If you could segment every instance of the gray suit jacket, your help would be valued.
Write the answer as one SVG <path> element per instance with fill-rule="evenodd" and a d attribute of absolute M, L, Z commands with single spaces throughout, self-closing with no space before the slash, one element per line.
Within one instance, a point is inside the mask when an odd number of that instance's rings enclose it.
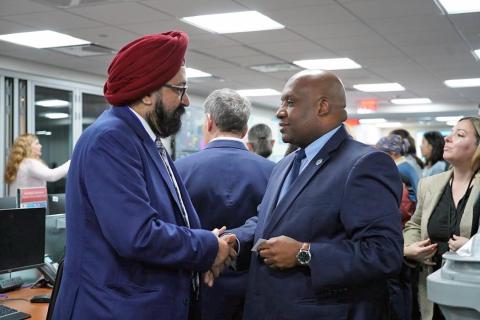
<path fill-rule="evenodd" d="M 421 179 L 418 188 L 416 210 L 410 221 L 407 222 L 403 233 L 404 237 L 405 245 L 409 245 L 415 242 L 429 238 L 427 231 L 427 227 L 429 219 L 439 200 L 452 174 L 452 170 L 450 170 L 439 174 Z M 460 236 L 469 238 L 471 233 L 473 214 L 473 208 L 480 191 L 480 173 L 477 173 L 473 181 L 473 187 L 462 216 L 460 224 Z M 422 315 L 422 320 L 431 320 L 433 315 L 433 303 L 427 300 L 426 285 L 426 278 L 432 271 L 432 267 L 424 265 L 419 277 L 418 294 L 420 307 L 420 311 Z"/>

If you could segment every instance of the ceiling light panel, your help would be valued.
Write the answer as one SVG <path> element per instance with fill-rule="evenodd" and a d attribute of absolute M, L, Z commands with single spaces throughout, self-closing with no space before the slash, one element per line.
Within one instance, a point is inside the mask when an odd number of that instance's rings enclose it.
<path fill-rule="evenodd" d="M 457 14 L 475 12 L 480 12 L 480 1 L 476 0 L 437 0 L 440 5 L 445 12 L 449 14 Z"/>
<path fill-rule="evenodd" d="M 273 89 L 267 88 L 263 88 L 265 89 L 252 89 L 236 90 L 240 95 L 245 96 L 253 96 L 251 97 L 258 96 L 271 96 L 280 95 L 282 94 L 278 91 Z"/>
<path fill-rule="evenodd" d="M 469 78 L 465 79 L 452 79 L 444 81 L 445 85 L 449 87 L 455 88 L 470 87 L 479 87 L 480 85 L 480 78 Z"/>
<path fill-rule="evenodd" d="M 407 99 L 394 99 L 390 100 L 392 104 L 405 105 L 426 104 L 431 103 L 433 102 L 428 98 L 409 98 Z"/>
<path fill-rule="evenodd" d="M 301 60 L 293 61 L 293 63 L 297 65 L 306 69 L 334 70 L 357 69 L 361 68 L 361 65 L 352 60 L 348 58 L 333 58 L 331 59 L 321 59 Z"/>
<path fill-rule="evenodd" d="M 284 28 L 284 26 L 264 15 L 256 11 L 243 11 L 241 12 L 233 12 L 229 13 L 194 16 L 181 18 L 181 20 L 197 27 L 211 32 L 223 34 L 228 33 L 251 32 L 256 31 L 278 29 Z"/>
<path fill-rule="evenodd" d="M 69 46 L 83 45 L 90 44 L 90 42 L 64 34 L 49 30 L 39 31 L 18 33 L 10 34 L 0 35 L 0 40 L 6 41 L 20 45 L 32 47 L 40 49 L 45 48 L 49 48 Z"/>
<path fill-rule="evenodd" d="M 406 89 L 398 83 L 377 83 L 373 84 L 357 84 L 352 86 L 357 90 L 365 92 L 386 92 L 399 91 L 403 91 Z"/>
<path fill-rule="evenodd" d="M 186 70 L 186 74 L 187 78 L 196 78 L 207 77 L 211 77 L 212 75 L 210 74 L 197 69 L 187 67 Z"/>

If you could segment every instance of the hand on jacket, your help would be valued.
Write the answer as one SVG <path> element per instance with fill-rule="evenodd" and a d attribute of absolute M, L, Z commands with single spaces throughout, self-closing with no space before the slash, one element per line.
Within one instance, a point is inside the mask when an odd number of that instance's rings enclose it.
<path fill-rule="evenodd" d="M 261 244 L 258 250 L 259 255 L 264 258 L 264 263 L 270 267 L 275 268 L 283 269 L 290 268 L 294 267 L 298 265 L 297 254 L 302 247 L 302 243 L 291 238 L 286 236 L 280 236 L 271 238 Z"/>
<path fill-rule="evenodd" d="M 404 256 L 408 259 L 414 260 L 418 262 L 423 263 L 427 265 L 434 265 L 436 264 L 429 259 L 436 253 L 437 249 L 437 244 L 431 244 L 430 238 L 425 240 L 416 242 L 404 247 Z"/>
<path fill-rule="evenodd" d="M 448 241 L 449 247 L 450 250 L 454 252 L 456 251 L 465 244 L 469 240 L 468 238 L 455 235 L 453 235 L 453 237 Z"/>

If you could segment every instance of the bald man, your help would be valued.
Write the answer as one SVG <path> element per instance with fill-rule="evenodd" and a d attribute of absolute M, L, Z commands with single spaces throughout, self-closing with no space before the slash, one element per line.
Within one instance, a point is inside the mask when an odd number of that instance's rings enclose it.
<path fill-rule="evenodd" d="M 388 295 L 387 278 L 399 272 L 402 264 L 403 241 L 398 207 L 402 192 L 402 185 L 396 166 L 389 156 L 371 147 L 354 140 L 348 135 L 342 123 L 347 118 L 344 86 L 334 74 L 321 71 L 302 71 L 289 78 L 282 92 L 281 105 L 277 112 L 283 141 L 299 146 L 297 150 L 279 162 L 273 171 L 264 197 L 259 207 L 258 219 L 251 219 L 242 227 L 231 230 L 240 242 L 241 255 L 253 244 L 259 244 L 251 262 L 244 319 L 385 319 L 388 315 Z"/>

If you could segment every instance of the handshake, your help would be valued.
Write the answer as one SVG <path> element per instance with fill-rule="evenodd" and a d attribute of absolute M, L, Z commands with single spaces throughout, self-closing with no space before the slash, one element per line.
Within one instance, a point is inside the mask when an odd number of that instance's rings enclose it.
<path fill-rule="evenodd" d="M 203 281 L 210 287 L 212 287 L 214 283 L 214 279 L 218 277 L 225 267 L 230 265 L 232 261 L 236 258 L 237 254 L 236 248 L 237 244 L 236 236 L 233 234 L 222 234 L 226 230 L 225 226 L 220 229 L 216 228 L 211 231 L 217 236 L 218 242 L 218 250 L 217 255 L 212 266 L 210 270 L 203 274 Z"/>

